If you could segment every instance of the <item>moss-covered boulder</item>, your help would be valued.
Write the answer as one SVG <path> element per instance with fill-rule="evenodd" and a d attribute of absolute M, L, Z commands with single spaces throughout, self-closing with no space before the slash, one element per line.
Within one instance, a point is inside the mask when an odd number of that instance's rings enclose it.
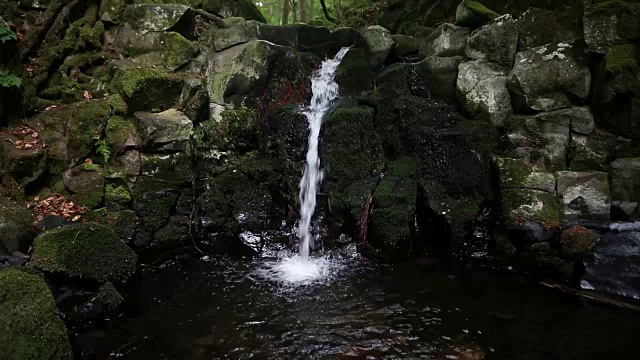
<path fill-rule="evenodd" d="M 144 247 L 149 245 L 153 239 L 153 234 L 166 224 L 174 209 L 180 193 L 180 184 L 175 182 L 156 179 L 147 176 L 138 178 L 138 179 L 131 192 L 134 209 L 138 218 L 138 227 L 136 233 L 134 244 L 139 247 Z"/>
<path fill-rule="evenodd" d="M 541 46 L 546 44 L 572 41 L 583 38 L 583 29 L 581 21 L 582 17 L 574 16 L 560 12 L 548 10 L 537 7 L 532 7 L 527 10 L 515 20 L 515 26 L 518 36 L 518 50 L 521 51 Z"/>
<path fill-rule="evenodd" d="M 176 148 L 182 149 L 185 141 L 189 139 L 193 125 L 192 121 L 180 111 L 174 109 L 170 109 L 159 113 L 137 112 L 134 115 L 134 121 L 140 141 L 140 147 L 157 150 Z"/>
<path fill-rule="evenodd" d="M 101 21 L 113 23 L 117 24 L 121 19 L 121 17 L 126 7 L 127 1 L 125 0 L 106 0 L 101 2 L 98 14 Z"/>
<path fill-rule="evenodd" d="M 465 59 L 461 56 L 446 57 L 430 56 L 417 63 L 413 66 L 415 77 L 410 79 L 411 91 L 412 95 L 428 98 L 441 98 L 449 100 L 454 100 L 456 96 L 456 87 L 459 65 Z"/>
<path fill-rule="evenodd" d="M 136 268 L 137 256 L 111 229 L 103 225 L 96 223 L 87 222 L 47 231 L 36 238 L 35 243 L 35 249 L 29 266 L 48 272 L 60 274 L 74 278 L 84 278 L 98 281 L 125 282 L 132 276 Z"/>
<path fill-rule="evenodd" d="M 195 176 L 191 156 L 185 152 L 178 152 L 180 153 L 168 154 L 151 154 L 141 153 L 141 175 L 151 177 L 155 179 L 163 180 L 180 183 L 183 182 L 189 182 L 194 179 Z"/>
<path fill-rule="evenodd" d="M 512 232 L 514 241 L 538 242 L 543 241 L 547 241 L 553 237 L 560 226 L 560 209 L 555 195 L 544 191 L 525 189 L 504 189 L 501 193 L 502 220 L 509 230 Z"/>
<path fill-rule="evenodd" d="M 456 10 L 456 25 L 473 28 L 477 28 L 498 17 L 498 13 L 482 4 L 482 2 L 474 0 L 462 0 Z"/>
<path fill-rule="evenodd" d="M 126 185 L 111 183 L 113 184 L 108 184 L 105 188 L 105 205 L 109 211 L 118 211 L 126 209 L 129 207 L 131 200 L 130 192 Z"/>
<path fill-rule="evenodd" d="M 258 140 L 260 149 L 274 156 L 285 158 L 292 161 L 301 162 L 305 160 L 309 133 L 308 120 L 306 116 L 301 112 L 298 106 L 283 106 L 276 109 L 267 124 L 261 122 L 258 131 Z"/>
<path fill-rule="evenodd" d="M 37 131 L 40 137 L 47 146 L 47 162 L 49 173 L 60 174 L 65 170 L 85 160 L 95 146 L 96 140 L 100 138 L 106 126 L 107 121 L 115 110 L 112 106 L 110 98 L 90 100 L 63 106 L 43 112 L 28 121 L 29 126 Z"/>
<path fill-rule="evenodd" d="M 363 92 L 373 88 L 373 73 L 371 63 L 368 59 L 365 48 L 352 48 L 346 54 L 339 65 L 336 72 L 335 79 L 339 86 L 339 91 L 342 96 L 356 96 Z"/>
<path fill-rule="evenodd" d="M 119 116 L 113 116 L 108 120 L 105 132 L 105 139 L 109 147 L 110 152 L 115 155 L 123 153 L 127 148 L 134 148 L 138 145 L 139 141 L 135 126 L 135 124 L 132 119 Z"/>
<path fill-rule="evenodd" d="M 576 258 L 590 254 L 597 242 L 599 237 L 597 233 L 582 226 L 573 226 L 563 231 L 560 240 L 560 250 L 563 255 L 570 258 Z"/>
<path fill-rule="evenodd" d="M 375 67 L 381 66 L 384 62 L 393 46 L 395 46 L 395 40 L 391 37 L 391 33 L 383 27 L 378 25 L 375 25 L 361 31 L 362 38 L 366 46 L 371 64 Z"/>
<path fill-rule="evenodd" d="M 226 109 L 221 112 L 219 120 L 211 119 L 203 122 L 197 125 L 194 130 L 194 137 L 196 140 L 196 147 L 200 150 L 212 150 L 214 149 L 224 151 L 232 150 L 237 152 L 244 153 L 257 147 L 257 139 L 258 125 L 266 131 L 269 130 L 270 124 L 262 123 L 258 124 L 258 115 L 256 111 L 252 109 L 243 107 L 232 109 Z"/>
<path fill-rule="evenodd" d="M 4 356 L 15 359 L 44 359 L 61 360 L 70 358 L 72 354 L 71 348 L 64 324 L 60 318 L 53 297 L 44 280 L 40 276 L 16 269 L 8 269 L 0 272 L 0 298 L 2 302 L 0 309 L 0 329 L 3 333 L 0 337 L 0 343 Z"/>
<path fill-rule="evenodd" d="M 418 37 L 411 36 L 405 35 L 392 35 L 392 39 L 395 41 L 396 45 L 394 51 L 393 51 L 398 58 L 403 59 L 411 60 L 412 59 L 417 59 L 419 54 L 419 50 L 422 44 L 422 39 Z"/>
<path fill-rule="evenodd" d="M 111 157 L 109 162 L 106 166 L 107 171 L 106 176 L 108 178 L 120 178 L 135 179 L 135 177 L 139 176 L 141 171 L 140 154 L 138 150 L 126 150 L 123 154 Z"/>
<path fill-rule="evenodd" d="M 132 210 L 110 211 L 106 208 L 97 209 L 89 211 L 82 215 L 82 218 L 90 222 L 95 222 L 106 226 L 113 230 L 119 238 L 128 243 L 132 241 L 136 232 L 136 214 Z"/>
<path fill-rule="evenodd" d="M 194 44 L 189 40 L 177 33 L 173 32 L 151 32 L 141 35 L 134 33 L 129 37 L 125 37 L 126 32 L 121 32 L 117 40 L 117 44 L 122 47 L 133 63 L 147 68 L 151 67 L 163 69 L 169 71 L 175 71 L 190 61 L 197 55 L 198 51 Z"/>
<path fill-rule="evenodd" d="M 182 80 L 178 75 L 169 74 L 161 69 L 140 67 L 140 65 L 123 60 L 112 65 L 116 68 L 116 75 L 114 79 L 114 84 L 119 93 L 122 95 L 128 106 L 130 112 L 141 111 L 160 111 L 175 107 L 178 101 L 182 88 Z"/>
<path fill-rule="evenodd" d="M 5 250 L 10 254 L 16 251 L 21 251 L 26 252 L 36 234 L 32 225 L 34 220 L 32 215 L 24 203 L 18 203 L 4 197 L 0 196 L 0 251 Z"/>
<path fill-rule="evenodd" d="M 105 179 L 104 170 L 100 165 L 86 163 L 70 169 L 63 173 L 64 188 L 72 194 L 71 200 L 79 205 L 84 206 L 88 208 L 92 208 L 96 207 L 102 203 L 104 198 L 104 183 Z"/>
<path fill-rule="evenodd" d="M 553 174 L 544 172 L 538 172 L 534 171 L 531 165 L 526 161 L 521 159 L 497 158 L 493 161 L 495 162 L 500 183 L 501 189 L 516 188 L 523 188 L 546 191 L 552 193 L 556 190 L 556 179 Z"/>
<path fill-rule="evenodd" d="M 126 6 L 123 15 L 123 22 L 129 27 L 139 34 L 145 34 L 151 32 L 173 31 L 191 39 L 195 26 L 195 15 L 190 6 L 179 4 L 163 4 L 145 3 L 143 4 L 130 4 Z"/>

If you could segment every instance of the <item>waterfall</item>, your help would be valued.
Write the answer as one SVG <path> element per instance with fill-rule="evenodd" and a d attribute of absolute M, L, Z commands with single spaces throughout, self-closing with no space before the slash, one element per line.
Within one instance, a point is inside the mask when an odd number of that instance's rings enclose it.
<path fill-rule="evenodd" d="M 342 48 L 333 59 L 325 60 L 318 71 L 312 79 L 312 97 L 310 105 L 305 109 L 304 113 L 308 121 L 310 132 L 306 157 L 306 163 L 303 176 L 300 182 L 300 190 L 299 197 L 301 205 L 299 229 L 299 252 L 302 259 L 308 259 L 312 240 L 312 236 L 310 230 L 311 222 L 316 206 L 317 189 L 322 179 L 322 173 L 320 169 L 320 161 L 318 152 L 319 136 L 323 117 L 331 107 L 334 101 L 338 96 L 338 85 L 334 79 L 337 68 L 349 48 Z"/>

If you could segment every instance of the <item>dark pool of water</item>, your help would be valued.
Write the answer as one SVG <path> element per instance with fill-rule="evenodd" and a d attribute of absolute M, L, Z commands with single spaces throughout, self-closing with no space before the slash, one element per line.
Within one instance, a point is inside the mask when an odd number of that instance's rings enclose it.
<path fill-rule="evenodd" d="M 358 257 L 344 261 L 345 265 L 329 282 L 291 290 L 268 281 L 258 280 L 252 275 L 260 261 L 225 260 L 194 256 L 186 259 L 169 261 L 160 268 L 148 268 L 128 292 L 127 298 L 134 311 L 102 327 L 78 335 L 74 341 L 82 359 L 280 359 L 315 358 L 338 359 L 456 359 L 480 359 L 483 353 L 486 359 L 594 359 L 637 358 L 640 326 L 640 314 L 592 303 L 544 287 L 520 277 L 475 270 L 437 270 L 417 264 L 390 266 L 376 265 Z"/>

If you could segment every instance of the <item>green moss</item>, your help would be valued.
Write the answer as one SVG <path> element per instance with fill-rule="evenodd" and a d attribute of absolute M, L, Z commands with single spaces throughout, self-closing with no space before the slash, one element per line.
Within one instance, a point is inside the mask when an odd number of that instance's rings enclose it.
<path fill-rule="evenodd" d="M 150 80 L 166 79 L 168 75 L 164 72 L 154 68 L 132 68 L 119 74 L 116 79 L 116 83 L 119 90 L 125 95 L 129 97 L 133 96 L 136 91 L 147 86 Z"/>
<path fill-rule="evenodd" d="M 480 14 L 484 14 L 497 17 L 499 14 L 483 5 L 481 2 L 473 0 L 465 0 L 464 2 L 467 7 L 473 11 L 478 13 Z"/>
<path fill-rule="evenodd" d="M 0 298 L 2 306 L 0 306 L 0 346 L 3 356 L 13 359 L 49 359 L 53 360 L 70 358 L 72 354 L 70 345 L 64 324 L 60 318 L 53 297 L 43 279 L 39 276 L 15 269 L 8 269 L 0 272 Z"/>
<path fill-rule="evenodd" d="M 503 188 L 517 187 L 521 187 L 532 173 L 533 171 L 532 167 L 525 161 L 520 159 L 502 158 L 496 158 L 495 162 L 499 170 L 500 183 Z"/>
<path fill-rule="evenodd" d="M 167 48 L 168 53 L 167 60 L 167 65 L 172 68 L 175 67 L 180 66 L 186 63 L 192 58 L 194 57 L 197 51 L 192 42 L 177 33 L 170 32 L 166 34 L 165 45 Z"/>
<path fill-rule="evenodd" d="M 391 163 L 389 173 L 392 176 L 402 177 L 415 179 L 417 176 L 417 165 L 415 159 L 411 158 L 402 158 Z"/>
<path fill-rule="evenodd" d="M 135 271 L 137 256 L 126 244 L 121 241 L 111 229 L 100 224 L 94 223 L 82 223 L 48 231 L 35 238 L 35 250 L 29 266 L 45 271 L 64 274 L 70 277 L 86 278 L 101 281 L 127 281 Z"/>
<path fill-rule="evenodd" d="M 87 171 L 96 171 L 100 169 L 100 166 L 96 164 L 84 163 L 82 167 L 82 170 Z"/>
<path fill-rule="evenodd" d="M 106 98 L 108 104 L 112 110 L 112 114 L 114 115 L 118 115 L 123 116 L 127 114 L 127 105 L 125 101 L 123 100 L 121 96 L 117 95 L 111 95 L 107 97 Z"/>
<path fill-rule="evenodd" d="M 193 137 L 196 142 L 196 147 L 202 149 L 238 150 L 255 148 L 257 145 L 257 132 L 256 128 L 257 122 L 257 114 L 253 109 L 243 108 L 225 110 L 221 115 L 223 121 L 210 120 L 203 122 L 194 130 Z"/>
<path fill-rule="evenodd" d="M 557 200 L 553 194 L 541 191 L 534 190 L 514 189 L 507 189 L 502 191 L 502 207 L 503 217 L 508 226 L 513 226 L 517 227 L 524 224 L 527 221 L 536 221 L 546 229 L 560 228 L 560 213 Z"/>
<path fill-rule="evenodd" d="M 612 72 L 616 72 L 625 69 L 630 69 L 632 70 L 638 68 L 638 52 L 637 47 L 632 44 L 627 44 L 614 47 L 610 49 L 606 56 L 606 70 Z"/>
<path fill-rule="evenodd" d="M 126 149 L 129 138 L 137 138 L 137 133 L 135 125 L 132 120 L 118 116 L 112 116 L 108 122 L 105 131 L 105 139 L 111 152 L 116 154 L 120 153 Z"/>
<path fill-rule="evenodd" d="M 123 185 L 117 186 L 112 184 L 106 185 L 105 194 L 105 202 L 110 203 L 126 204 L 131 201 L 131 197 L 129 192 L 127 188 Z"/>
<path fill-rule="evenodd" d="M 124 298 L 122 296 L 111 282 L 107 282 L 100 287 L 96 296 L 93 300 L 98 303 L 101 304 L 107 308 L 107 311 L 111 311 L 124 302 Z"/>
<path fill-rule="evenodd" d="M 92 210 L 82 215 L 82 219 L 92 222 L 103 224 L 113 230 L 119 238 L 125 241 L 128 241 L 132 239 L 135 233 L 136 227 L 136 214 L 130 210 L 124 210 L 113 212 L 108 211 L 105 207 L 101 209 Z"/>
<path fill-rule="evenodd" d="M 585 255 L 591 252 L 592 249 L 598 241 L 598 234 L 582 226 L 574 226 L 563 231 L 560 241 L 561 251 L 564 255 L 571 257 L 577 257 Z"/>

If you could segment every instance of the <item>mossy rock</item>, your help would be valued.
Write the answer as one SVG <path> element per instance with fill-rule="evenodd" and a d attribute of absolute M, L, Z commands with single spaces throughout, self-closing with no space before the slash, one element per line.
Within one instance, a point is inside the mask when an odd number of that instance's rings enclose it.
<path fill-rule="evenodd" d="M 273 113 L 268 122 L 258 122 L 258 143 L 260 150 L 272 156 L 285 158 L 292 161 L 301 162 L 305 160 L 309 133 L 308 120 L 306 116 L 301 112 L 299 107 L 295 105 L 289 105 L 276 108 Z"/>
<path fill-rule="evenodd" d="M 137 39 L 135 43 L 126 47 L 127 53 L 131 56 L 133 61 L 147 67 L 160 68 L 170 71 L 175 71 L 190 61 L 197 55 L 198 51 L 193 43 L 178 33 L 172 32 L 165 32 L 163 33 L 148 33 L 142 36 L 149 39 L 143 40 Z"/>
<path fill-rule="evenodd" d="M 633 44 L 626 44 L 613 47 L 608 52 L 605 58 L 606 68 L 607 72 L 617 72 L 625 70 L 625 69 L 633 71 L 638 69 L 640 53 L 638 46 Z"/>
<path fill-rule="evenodd" d="M 0 250 L 4 248 L 10 254 L 16 251 L 26 251 L 34 238 L 35 234 L 32 224 L 34 219 L 31 213 L 27 208 L 25 203 L 15 202 L 7 198 L 0 196 Z"/>
<path fill-rule="evenodd" d="M 43 271 L 63 274 L 69 277 L 75 277 L 91 279 L 99 281 L 126 282 L 136 270 L 137 255 L 109 228 L 101 224 L 88 222 L 47 231 L 36 238 L 34 254 L 29 265 Z"/>
<path fill-rule="evenodd" d="M 70 358 L 72 354 L 71 348 L 64 324 L 60 318 L 52 295 L 42 277 L 16 269 L 8 269 L 0 272 L 0 298 L 2 302 L 0 309 L 0 346 L 4 356 L 14 359 L 46 359 L 53 360 Z"/>
<path fill-rule="evenodd" d="M 195 176 L 192 160 L 191 156 L 186 151 L 173 154 L 151 154 L 141 153 L 141 175 L 151 177 L 155 179 L 168 181 L 178 183 L 189 182 L 193 180 Z"/>
<path fill-rule="evenodd" d="M 508 228 L 518 230 L 532 226 L 539 227 L 543 232 L 559 230 L 560 225 L 560 210 L 556 196 L 550 193 L 536 190 L 524 189 L 506 189 L 501 192 L 502 198 L 502 212 L 503 218 Z M 550 234 L 546 234 L 542 237 L 550 236 Z"/>
<path fill-rule="evenodd" d="M 131 210 L 110 211 L 106 208 L 102 208 L 100 209 L 92 210 L 82 215 L 82 219 L 86 219 L 87 221 L 99 223 L 108 227 L 113 230 L 120 239 L 128 243 L 134 238 L 136 230 L 136 220 L 137 220 L 135 212 Z"/>
<path fill-rule="evenodd" d="M 0 134 L 0 177 L 10 177 L 17 181 L 19 185 L 25 186 L 39 179 L 45 172 L 47 168 L 46 159 L 46 151 L 45 144 L 41 141 L 36 141 L 32 148 L 28 149 L 20 148 L 14 145 L 18 141 L 28 141 L 32 142 L 31 134 L 21 135 L 4 132 Z"/>
<path fill-rule="evenodd" d="M 376 255 L 386 260 L 395 260 L 404 258 L 408 255 L 411 248 L 413 238 L 416 234 L 416 230 L 414 226 L 415 205 L 398 205 L 398 206 L 376 209 L 371 213 L 371 222 L 368 239 L 371 244 L 377 250 Z"/>
<path fill-rule="evenodd" d="M 132 190 L 131 194 L 133 201 L 133 206 L 138 218 L 138 226 L 136 230 L 135 245 L 139 247 L 144 247 L 150 245 L 153 238 L 153 234 L 166 224 L 176 203 L 179 196 L 180 188 L 180 184 L 176 183 L 152 178 L 145 176 L 139 178 Z"/>
<path fill-rule="evenodd" d="M 234 109 L 227 109 L 222 112 L 220 121 L 212 119 L 199 124 L 195 129 L 193 138 L 195 139 L 197 149 L 206 150 L 216 149 L 224 151 L 229 150 L 244 152 L 257 148 L 257 120 L 258 116 L 255 110 L 244 107 Z"/>
<path fill-rule="evenodd" d="M 474 0 L 464 0 L 459 5 L 456 11 L 456 24 L 462 26 L 474 28 L 477 28 L 498 17 L 498 13 L 482 4 L 482 2 Z"/>
<path fill-rule="evenodd" d="M 341 96 L 356 96 L 365 91 L 373 89 L 373 72 L 371 64 L 368 59 L 368 56 L 364 48 L 352 48 L 343 58 L 336 71 L 335 79 L 339 86 Z"/>
<path fill-rule="evenodd" d="M 248 0 L 201 0 L 202 8 L 209 12 L 222 15 L 225 17 L 241 17 L 247 20 L 255 20 L 266 24 L 265 18 L 252 1 Z M 195 2 L 200 2 L 199 0 Z"/>
<path fill-rule="evenodd" d="M 94 208 L 101 204 L 104 198 L 104 183 L 105 179 L 104 170 L 100 165 L 86 163 L 70 169 L 63 173 L 63 178 L 65 189 L 73 194 L 71 200 L 80 205 L 89 208 Z"/>
<path fill-rule="evenodd" d="M 128 148 L 135 147 L 139 142 L 138 136 L 136 131 L 135 124 L 132 119 L 119 116 L 113 116 L 108 121 L 105 131 L 105 138 L 112 154 L 116 155 L 122 153 Z"/>
<path fill-rule="evenodd" d="M 597 233 L 582 226 L 573 226 L 563 231 L 560 240 L 560 248 L 562 254 L 570 258 L 578 258 L 587 255 L 591 253 L 599 238 Z"/>
<path fill-rule="evenodd" d="M 125 185 L 108 184 L 105 188 L 105 203 L 106 207 L 112 211 L 117 211 L 122 210 L 128 208 L 129 203 L 131 202 L 131 198 L 129 190 Z"/>
<path fill-rule="evenodd" d="M 114 80 L 116 88 L 124 98 L 128 106 L 130 112 L 139 111 L 160 111 L 175 107 L 182 89 L 182 81 L 177 75 L 169 74 L 159 69 L 134 67 L 126 69 L 126 67 L 118 72 Z"/>
<path fill-rule="evenodd" d="M 526 161 L 521 159 L 499 158 L 495 158 L 494 162 L 497 168 L 501 188 L 525 188 L 541 190 L 549 192 L 554 192 L 556 187 L 556 180 L 552 173 L 534 172 L 532 166 Z"/>

